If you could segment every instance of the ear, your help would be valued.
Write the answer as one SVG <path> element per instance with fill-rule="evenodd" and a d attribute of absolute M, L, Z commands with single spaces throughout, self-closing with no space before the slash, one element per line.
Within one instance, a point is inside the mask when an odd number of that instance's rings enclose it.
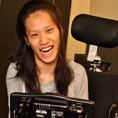
<path fill-rule="evenodd" d="M 24 38 L 28 46 L 30 46 L 30 42 L 29 42 L 27 37 L 25 35 Z"/>

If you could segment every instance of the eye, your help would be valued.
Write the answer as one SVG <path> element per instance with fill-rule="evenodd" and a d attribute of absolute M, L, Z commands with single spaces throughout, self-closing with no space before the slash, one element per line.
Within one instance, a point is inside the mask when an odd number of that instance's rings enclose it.
<path fill-rule="evenodd" d="M 32 36 L 37 36 L 37 34 L 33 34 Z"/>
<path fill-rule="evenodd" d="M 49 32 L 50 32 L 54 29 L 51 28 L 46 31 Z"/>

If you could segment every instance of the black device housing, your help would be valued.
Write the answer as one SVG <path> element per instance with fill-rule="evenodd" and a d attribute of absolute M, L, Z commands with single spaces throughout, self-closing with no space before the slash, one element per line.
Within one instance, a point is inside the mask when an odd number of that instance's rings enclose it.
<path fill-rule="evenodd" d="M 10 112 L 11 118 L 94 118 L 94 102 L 90 100 L 86 100 L 73 98 L 66 97 L 55 94 L 49 93 L 34 94 L 22 93 L 12 93 L 10 97 Z"/>

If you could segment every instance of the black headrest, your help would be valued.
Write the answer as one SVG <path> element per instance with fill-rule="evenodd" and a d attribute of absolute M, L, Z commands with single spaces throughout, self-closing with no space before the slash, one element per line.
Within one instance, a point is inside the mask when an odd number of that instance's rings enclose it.
<path fill-rule="evenodd" d="M 74 38 L 79 41 L 81 41 L 88 44 L 96 45 L 101 47 L 112 48 L 117 46 L 118 44 L 118 21 L 113 20 L 104 18 L 102 18 L 90 15 L 85 14 L 81 14 L 77 16 L 76 16 L 73 21 L 72 24 L 71 31 L 73 38 Z"/>

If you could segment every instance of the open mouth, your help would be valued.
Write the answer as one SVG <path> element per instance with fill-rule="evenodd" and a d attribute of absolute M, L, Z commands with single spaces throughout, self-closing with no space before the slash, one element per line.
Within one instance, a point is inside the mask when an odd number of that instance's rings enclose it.
<path fill-rule="evenodd" d="M 43 53 L 49 53 L 53 47 L 54 46 L 52 46 L 45 48 L 39 50 Z"/>

